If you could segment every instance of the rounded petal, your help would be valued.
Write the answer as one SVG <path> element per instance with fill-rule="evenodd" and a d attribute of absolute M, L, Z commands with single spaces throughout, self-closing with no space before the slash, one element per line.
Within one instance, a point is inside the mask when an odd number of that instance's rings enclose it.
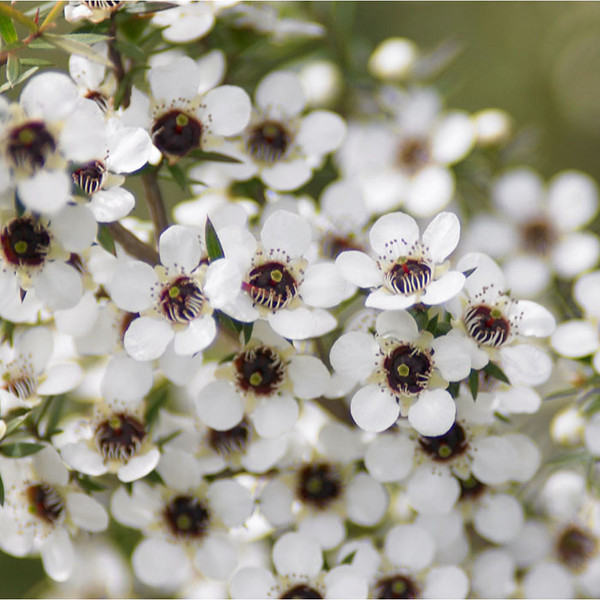
<path fill-rule="evenodd" d="M 148 75 L 148 79 L 153 97 L 168 106 L 172 102 L 177 102 L 178 99 L 191 99 L 196 96 L 198 87 L 200 80 L 200 73 L 199 68 L 195 62 L 190 58 L 182 55 L 167 65 L 158 67 L 151 68 Z"/>
<path fill-rule="evenodd" d="M 139 312 L 148 309 L 152 303 L 152 299 L 151 290 L 158 282 L 156 274 L 153 268 L 149 265 L 140 261 L 135 260 L 122 263 L 118 265 L 109 284 L 109 290 L 112 299 L 119 308 L 129 312 Z"/>
<path fill-rule="evenodd" d="M 93 532 L 105 531 L 108 526 L 108 514 L 103 506 L 87 494 L 81 493 L 69 493 L 66 497 L 66 505 L 70 518 L 74 524 L 82 529 Z"/>
<path fill-rule="evenodd" d="M 61 170 L 41 170 L 29 178 L 19 182 L 17 187 L 20 199 L 23 204 L 32 211 L 44 214 L 53 214 L 57 212 L 66 205 L 69 197 L 71 182 L 67 173 Z"/>
<path fill-rule="evenodd" d="M 126 332 L 123 340 L 124 346 L 128 354 L 137 361 L 146 361 L 153 360 L 161 356 L 172 339 L 174 334 L 173 330 L 167 322 L 149 317 L 140 317 L 132 322 Z"/>
<path fill-rule="evenodd" d="M 323 562 L 321 549 L 319 545 L 316 541 L 301 534 L 292 532 L 284 534 L 278 539 L 273 547 L 273 562 L 277 571 L 281 575 L 286 575 L 305 576 L 312 577 L 317 575 L 321 569 Z"/>
<path fill-rule="evenodd" d="M 180 492 L 187 492 L 197 487 L 200 483 L 200 473 L 197 460 L 191 455 L 178 449 L 163 450 L 157 470 L 168 487 Z"/>
<path fill-rule="evenodd" d="M 117 475 L 120 481 L 127 483 L 140 479 L 150 473 L 157 465 L 159 461 L 160 455 L 158 448 L 151 448 L 148 452 L 136 456 L 129 460 L 126 464 L 119 468 Z"/>
<path fill-rule="evenodd" d="M 405 200 L 405 208 L 412 214 L 417 217 L 428 217 L 437 213 L 449 203 L 454 193 L 455 187 L 455 180 L 452 171 L 446 168 L 432 165 L 423 169 L 414 176 L 408 188 Z"/>
<path fill-rule="evenodd" d="M 338 267 L 332 263 L 325 262 L 312 265 L 305 271 L 303 280 L 299 287 L 299 293 L 305 303 L 310 306 L 325 308 L 337 306 L 344 300 L 352 296 L 356 288 L 348 283 L 342 276 Z"/>
<path fill-rule="evenodd" d="M 46 446 L 35 454 L 33 460 L 35 471 L 41 476 L 45 482 L 62 486 L 67 485 L 69 473 L 58 452 L 52 447 Z"/>
<path fill-rule="evenodd" d="M 434 351 L 434 362 L 436 367 L 447 381 L 456 382 L 468 377 L 471 369 L 471 358 L 466 345 L 461 343 L 463 339 L 458 336 L 452 335 L 447 335 L 436 338 L 432 341 L 431 346 Z"/>
<path fill-rule="evenodd" d="M 330 357 L 331 364 L 335 370 L 344 376 L 356 381 L 366 380 L 373 372 L 376 366 L 376 358 L 379 348 L 377 343 L 372 335 L 360 332 L 350 332 L 339 337 L 334 343 L 331 348 Z"/>
<path fill-rule="evenodd" d="M 382 285 L 383 281 L 382 273 L 377 266 L 377 264 L 371 257 L 364 253 L 359 251 L 344 251 L 336 258 L 336 265 L 345 279 L 351 283 L 360 287 L 374 287 Z"/>
<path fill-rule="evenodd" d="M 411 342 L 416 340 L 419 336 L 418 326 L 414 318 L 406 311 L 386 311 L 379 314 L 376 320 L 376 329 L 378 334 L 382 336 L 391 335 L 398 340 Z"/>
<path fill-rule="evenodd" d="M 75 559 L 73 546 L 69 535 L 66 529 L 62 527 L 54 530 L 43 542 L 40 548 L 40 553 L 44 569 L 49 576 L 56 581 L 62 582 L 67 580 L 71 575 L 74 565 Z"/>
<path fill-rule="evenodd" d="M 79 205 L 67 205 L 57 214 L 53 218 L 51 226 L 52 231 L 65 250 L 72 252 L 80 252 L 90 247 L 94 240 L 97 230 L 97 225 L 93 215 L 89 209 L 85 206 Z"/>
<path fill-rule="evenodd" d="M 288 375 L 292 381 L 293 385 L 293 392 L 295 397 L 303 399 L 310 399 L 318 397 L 324 393 L 330 381 L 330 374 L 326 367 L 320 359 L 312 356 L 298 355 L 292 357 L 288 365 Z"/>
<path fill-rule="evenodd" d="M 122 127 L 111 134 L 108 141 L 109 146 L 108 151 L 107 165 L 110 170 L 115 173 L 131 173 L 140 169 L 148 162 L 152 146 L 152 142 L 148 134 L 144 129 L 137 127 Z"/>
<path fill-rule="evenodd" d="M 293 191 L 308 182 L 312 176 L 312 170 L 308 165 L 305 159 L 300 158 L 285 162 L 281 162 L 277 163 L 272 166 L 263 168 L 260 174 L 262 181 L 269 187 L 278 191 Z"/>
<path fill-rule="evenodd" d="M 489 485 L 498 485 L 506 482 L 512 478 L 514 467 L 514 462 L 520 460 L 515 447 L 507 438 L 499 436 L 488 436 L 477 440 L 473 443 L 476 449 L 471 467 L 471 471 L 476 478 Z"/>
<path fill-rule="evenodd" d="M 419 395 L 418 399 L 410 408 L 408 414 L 408 420 L 418 433 L 425 436 L 440 436 L 447 432 L 453 425 L 456 413 L 456 405 L 451 395 L 444 390 L 436 389 L 438 390 L 426 390 Z"/>
<path fill-rule="evenodd" d="M 339 545 L 344 539 L 346 532 L 343 519 L 340 515 L 333 513 L 323 513 L 321 514 L 309 515 L 302 520 L 298 525 L 298 532 L 311 538 L 315 539 L 324 550 L 329 550 Z"/>
<path fill-rule="evenodd" d="M 262 399 L 250 416 L 258 434 L 263 437 L 269 438 L 278 436 L 292 429 L 297 421 L 299 410 L 297 402 L 290 396 L 284 395 L 276 395 L 271 397 Z"/>
<path fill-rule="evenodd" d="M 346 507 L 348 518 L 353 522 L 361 526 L 370 527 L 375 525 L 383 518 L 388 506 L 388 495 L 383 485 L 365 473 L 358 473 L 349 485 L 346 491 Z"/>
<path fill-rule="evenodd" d="M 371 476 L 378 481 L 383 482 L 399 481 L 404 478 L 412 471 L 414 456 L 414 445 L 408 438 L 397 436 L 392 437 L 384 436 L 379 436 L 371 443 L 366 452 L 364 458 L 366 467 Z"/>
<path fill-rule="evenodd" d="M 586 224 L 594 217 L 598 210 L 598 187 L 592 178 L 583 173 L 575 171 L 565 171 L 555 176 L 550 182 L 547 196 L 548 210 L 553 222 L 563 231 L 572 231 Z"/>
<path fill-rule="evenodd" d="M 238 558 L 236 549 L 232 542 L 223 535 L 213 535 L 207 538 L 197 550 L 194 559 L 195 564 L 204 576 L 212 579 L 221 580 L 225 580 L 231 575 L 237 564 Z"/>
<path fill-rule="evenodd" d="M 227 527 L 236 527 L 242 525 L 247 518 L 252 514 L 254 506 L 250 492 L 236 481 L 232 480 L 221 480 L 212 483 L 207 493 L 208 499 L 212 508 Z"/>
<path fill-rule="evenodd" d="M 100 190 L 94 193 L 88 206 L 96 221 L 103 223 L 108 223 L 113 222 L 125 217 L 132 211 L 135 206 L 135 198 L 131 192 L 121 187 L 116 186 L 104 190 Z"/>
<path fill-rule="evenodd" d="M 101 475 L 107 472 L 107 468 L 102 457 L 96 450 L 91 448 L 85 441 L 74 443 L 70 443 L 65 445 L 60 449 L 63 460 L 72 468 L 82 473 L 93 476 Z"/>
<path fill-rule="evenodd" d="M 423 302 L 428 305 L 434 305 L 443 303 L 457 295 L 463 289 L 465 281 L 465 276 L 461 273 L 457 271 L 447 271 L 442 277 L 431 282 L 427 287 L 421 298 Z"/>
<path fill-rule="evenodd" d="M 512 384 L 516 385 L 523 384 L 536 386 L 546 382 L 550 376 L 552 371 L 552 359 L 543 349 L 525 344 L 501 348 L 500 352 L 501 360 L 501 365 Z"/>
<path fill-rule="evenodd" d="M 394 258 L 402 256 L 407 256 L 410 249 L 419 239 L 419 229 L 415 220 L 410 216 L 404 213 L 396 212 L 387 214 L 379 218 L 373 225 L 369 233 L 370 244 L 376 254 L 383 257 L 388 256 Z"/>
<path fill-rule="evenodd" d="M 578 304 L 582 307 L 587 314 L 600 319 L 600 304 L 597 299 L 600 297 L 600 271 L 597 271 L 584 275 L 576 281 L 573 290 L 573 295 Z"/>
<path fill-rule="evenodd" d="M 180 355 L 189 356 L 201 351 L 208 347 L 216 337 L 217 329 L 215 321 L 213 317 L 209 315 L 205 315 L 191 321 L 185 330 L 176 332 L 174 338 L 174 349 L 175 353 Z"/>
<path fill-rule="evenodd" d="M 298 114 L 303 110 L 306 101 L 299 77 L 294 73 L 286 71 L 277 71 L 269 74 L 262 79 L 258 85 L 255 94 L 255 103 L 264 111 L 268 111 L 278 117 L 292 117 Z"/>
<path fill-rule="evenodd" d="M 75 363 L 64 363 L 54 365 L 46 370 L 46 379 L 37 387 L 37 393 L 43 395 L 55 395 L 64 393 L 73 389 L 77 386 L 83 377 L 83 372 L 80 366 Z"/>
<path fill-rule="evenodd" d="M 461 489 L 457 479 L 446 469 L 435 472 L 427 464 L 417 468 L 411 477 L 407 485 L 408 500 L 413 508 L 421 514 L 444 514 L 451 511 L 460 495 Z"/>
<path fill-rule="evenodd" d="M 519 334 L 526 336 L 545 337 L 550 336 L 556 328 L 556 321 L 553 315 L 543 306 L 534 302 L 525 300 L 521 300 L 517 302 L 516 310 L 520 315 L 518 328 Z"/>
<path fill-rule="evenodd" d="M 101 385 L 101 391 L 104 397 L 109 400 L 118 399 L 126 402 L 130 402 L 141 399 L 150 391 L 153 381 L 153 372 L 152 365 L 147 362 L 140 362 L 122 354 L 112 357 L 106 369 Z"/>
<path fill-rule="evenodd" d="M 423 593 L 423 597 L 428 599 L 437 598 L 446 598 L 461 599 L 466 598 L 469 590 L 469 579 L 466 574 L 460 567 L 453 565 L 433 567 L 427 574 Z"/>
<path fill-rule="evenodd" d="M 552 249 L 552 261 L 555 269 L 558 275 L 563 278 L 572 278 L 584 272 L 593 267 L 597 264 L 600 253 L 600 239 L 592 232 L 585 231 L 583 232 L 574 232 L 567 235 L 556 243 Z"/>
<path fill-rule="evenodd" d="M 370 432 L 379 432 L 388 428 L 394 424 L 399 416 L 400 412 L 400 408 L 394 397 L 384 390 L 375 385 L 369 385 L 360 389 L 353 397 L 351 403 L 351 413 L 354 420 L 360 428 Z"/>
<path fill-rule="evenodd" d="M 254 599 L 259 600 L 267 597 L 269 591 L 275 587 L 276 583 L 275 579 L 269 570 L 261 567 L 246 567 L 237 571 L 233 576 L 230 582 L 229 588 L 232 598 L 237 599 Z"/>
<path fill-rule="evenodd" d="M 146 538 L 135 549 L 132 556 L 132 563 L 136 576 L 144 583 L 151 586 L 168 589 L 175 589 L 185 580 L 190 570 L 190 564 L 186 556 L 184 548 L 160 538 Z"/>
<path fill-rule="evenodd" d="M 161 263 L 165 266 L 176 270 L 181 269 L 188 273 L 194 270 L 199 264 L 202 257 L 202 249 L 200 239 L 197 231 L 189 227 L 178 225 L 171 226 L 162 233 L 159 240 L 159 251 Z"/>
<path fill-rule="evenodd" d="M 553 349 L 561 355 L 571 358 L 576 358 L 589 355 L 595 352 L 600 346 L 600 338 L 597 329 L 592 323 L 582 320 L 571 320 L 558 325 L 551 338 L 551 344 Z"/>
<path fill-rule="evenodd" d="M 209 384 L 201 391 L 195 403 L 197 413 L 199 417 L 207 426 L 220 431 L 224 431 L 232 428 L 242 420 L 244 413 L 244 409 L 242 400 L 232 385 L 225 381 L 217 381 Z"/>
<path fill-rule="evenodd" d="M 541 562 L 528 571 L 523 579 L 523 593 L 525 598 L 537 599 L 538 598 L 571 598 L 575 596 L 575 592 L 572 575 L 566 568 L 559 564 L 555 563 Z"/>
<path fill-rule="evenodd" d="M 435 552 L 435 541 L 429 532 L 417 525 L 411 524 L 397 525 L 390 530 L 386 536 L 384 549 L 386 557 L 396 566 L 404 568 L 413 571 L 419 571 L 429 566 L 433 560 Z"/>
<path fill-rule="evenodd" d="M 518 297 L 533 297 L 540 293 L 549 285 L 551 276 L 551 270 L 548 262 L 541 257 L 532 255 L 518 255 L 505 261 L 503 265 L 504 271 L 506 275 L 508 286 L 513 294 Z"/>
<path fill-rule="evenodd" d="M 82 297 L 82 291 L 83 291 L 81 278 L 77 271 L 69 265 L 59 262 L 51 262 L 46 264 L 43 271 L 39 274 L 35 280 L 34 287 L 38 296 L 49 308 L 62 310 L 70 308 L 76 305 Z"/>
<path fill-rule="evenodd" d="M 296 141 L 308 156 L 315 155 L 320 156 L 331 152 L 338 148 L 342 142 L 346 132 L 346 125 L 343 119 L 335 113 L 324 110 L 318 110 L 310 113 L 302 119 L 299 131 L 296 138 Z"/>
<path fill-rule="evenodd" d="M 453 111 L 446 114 L 441 121 L 437 123 L 433 132 L 431 141 L 433 158 L 438 162 L 444 164 L 451 164 L 460 160 L 471 150 L 475 140 L 475 125 L 472 119 L 467 113 L 459 111 Z"/>
<path fill-rule="evenodd" d="M 261 231 L 261 240 L 262 244 L 265 249 L 271 249 L 280 250 L 286 253 L 291 257 L 302 256 L 306 251 L 311 241 L 312 235 L 310 225 L 306 220 L 295 214 L 284 210 L 279 210 L 272 213 L 265 222 Z"/>
<path fill-rule="evenodd" d="M 499 544 L 507 543 L 517 536 L 524 524 L 524 515 L 522 506 L 517 499 L 506 494 L 498 494 L 496 495 L 487 497 L 474 515 L 474 525 L 475 529 L 481 536 L 490 541 Z"/>
<path fill-rule="evenodd" d="M 206 280 L 204 286 L 204 292 L 209 299 L 212 306 L 227 311 L 227 307 L 232 303 L 232 299 L 241 293 L 242 276 L 240 272 L 233 261 L 227 258 L 221 259 L 213 260 L 209 266 L 206 273 Z"/>
<path fill-rule="evenodd" d="M 441 263 L 455 250 L 460 238 L 460 223 L 457 216 L 453 213 L 447 212 L 443 212 L 436 216 L 427 227 L 423 234 L 422 239 L 423 244 L 428 248 L 431 259 L 436 263 Z"/>
<path fill-rule="evenodd" d="M 292 310 L 280 310 L 268 316 L 268 321 L 271 326 L 278 334 L 287 339 L 300 340 L 314 337 L 318 337 L 333 330 L 337 324 L 336 319 L 330 313 L 323 309 L 310 309 L 302 307 Z"/>
<path fill-rule="evenodd" d="M 495 204 L 501 210 L 517 221 L 530 219 L 536 217 L 542 209 L 542 204 L 544 189 L 544 185 L 540 176 L 532 170 L 527 168 L 514 169 L 498 178 L 493 186 L 492 197 Z"/>
<path fill-rule="evenodd" d="M 79 97 L 76 85 L 65 73 L 53 72 L 46 72 L 30 79 L 24 87 L 20 95 L 20 103 L 29 117 L 39 117 L 53 121 L 59 121 L 67 118 L 71 115 L 79 101 Z"/>
<path fill-rule="evenodd" d="M 225 85 L 213 89 L 206 94 L 204 98 L 205 110 L 210 117 L 210 130 L 217 135 L 229 136 L 234 135 L 242 131 L 246 126 L 250 118 L 251 110 L 251 104 L 250 99 L 245 91 L 240 87 L 229 85 Z"/>
<path fill-rule="evenodd" d="M 375 308 L 383 310 L 396 311 L 404 310 L 413 306 L 417 299 L 416 294 L 407 295 L 407 296 L 390 292 L 387 288 L 380 288 L 370 293 L 365 302 L 365 306 L 368 308 Z"/>

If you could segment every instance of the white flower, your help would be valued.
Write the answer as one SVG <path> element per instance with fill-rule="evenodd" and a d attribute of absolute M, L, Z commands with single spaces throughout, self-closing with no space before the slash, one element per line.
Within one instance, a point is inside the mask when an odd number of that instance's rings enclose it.
<path fill-rule="evenodd" d="M 421 238 L 416 221 L 408 215 L 398 212 L 381 216 L 371 228 L 369 235 L 371 247 L 377 259 L 358 251 L 345 251 L 337 257 L 336 263 L 345 279 L 360 287 L 377 288 L 367 296 L 366 306 L 387 310 L 407 309 L 419 302 L 429 305 L 441 304 L 454 296 L 462 289 L 465 279 L 463 273 L 448 270 L 447 256 L 455 249 L 459 239 L 460 225 L 457 217 L 453 213 L 442 212 L 428 225 Z"/>
<path fill-rule="evenodd" d="M 320 166 L 324 156 L 338 148 L 345 134 L 345 123 L 338 114 L 325 110 L 316 110 L 302 116 L 306 103 L 305 95 L 298 75 L 287 71 L 276 71 L 263 78 L 256 89 L 255 96 L 256 112 L 239 140 L 214 148 L 243 162 L 238 165 L 224 164 L 222 168 L 236 179 L 245 180 L 258 175 L 267 186 L 279 191 L 289 191 L 299 188 L 311 179 L 313 169 Z"/>
<path fill-rule="evenodd" d="M 122 0 L 103 0 L 99 1 L 91 0 L 78 0 L 67 3 L 64 10 L 65 18 L 68 22 L 75 23 L 82 20 L 87 20 L 93 23 L 98 23 L 110 18 L 113 13 L 126 3 Z"/>

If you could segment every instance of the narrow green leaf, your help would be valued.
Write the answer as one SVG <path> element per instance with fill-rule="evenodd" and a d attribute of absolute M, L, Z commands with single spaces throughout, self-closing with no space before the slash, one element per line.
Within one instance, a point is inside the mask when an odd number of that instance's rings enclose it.
<path fill-rule="evenodd" d="M 146 402 L 145 422 L 149 428 L 157 418 L 160 408 L 166 404 L 169 396 L 169 390 L 166 383 L 155 387 L 148 395 Z"/>
<path fill-rule="evenodd" d="M 206 152 L 200 149 L 194 149 L 186 155 L 197 159 L 205 161 L 242 164 L 240 160 L 230 156 L 214 152 Z"/>
<path fill-rule="evenodd" d="M 93 33 L 70 33 L 68 34 L 63 34 L 60 38 L 88 45 L 92 45 L 96 43 L 103 42 L 109 42 L 112 38 L 111 36 Z"/>
<path fill-rule="evenodd" d="M 248 344 L 252 336 L 253 327 L 254 323 L 244 323 L 243 326 L 243 330 L 244 340 L 245 344 Z"/>
<path fill-rule="evenodd" d="M 468 380 L 468 383 L 470 391 L 474 400 L 478 399 L 477 398 L 479 386 L 479 373 L 475 370 L 471 370 Z"/>
<path fill-rule="evenodd" d="M 6 71 L 7 79 L 10 84 L 14 86 L 20 74 L 20 60 L 18 56 L 12 53 L 7 56 Z"/>
<path fill-rule="evenodd" d="M 1 14 L 0 17 L 0 35 L 7 44 L 18 41 L 18 36 L 12 21 L 8 16 Z"/>
<path fill-rule="evenodd" d="M 205 243 L 210 261 L 224 257 L 224 252 L 214 227 L 209 217 L 207 217 L 205 229 Z"/>
<path fill-rule="evenodd" d="M 35 40 L 34 40 L 29 44 L 29 48 L 34 49 L 40 49 L 44 50 L 48 49 L 50 50 L 54 49 L 55 46 L 47 41 L 40 37 Z"/>
<path fill-rule="evenodd" d="M 77 482 L 85 491 L 90 492 L 100 492 L 106 490 L 107 488 L 106 486 L 96 481 L 89 476 L 82 474 L 78 474 L 76 477 Z"/>
<path fill-rule="evenodd" d="M 184 191 L 186 191 L 188 186 L 187 178 L 184 172 L 179 165 L 168 165 L 167 163 L 167 168 L 173 179 L 178 186 Z"/>
<path fill-rule="evenodd" d="M 11 420 L 7 424 L 6 430 L 3 438 L 7 438 L 9 436 L 21 426 L 29 416 L 29 409 L 26 414 L 22 415 Z M 12 411 L 11 416 L 12 418 L 12 413 L 17 411 Z"/>
<path fill-rule="evenodd" d="M 340 563 L 342 565 L 347 564 L 351 564 L 357 552 L 357 550 L 354 550 L 354 551 L 347 555 Z"/>
<path fill-rule="evenodd" d="M 437 328 L 435 333 L 436 337 L 443 336 L 441 335 L 445 335 L 448 333 L 452 330 L 452 326 L 450 323 L 446 322 L 440 322 L 442 323 L 438 323 Z"/>
<path fill-rule="evenodd" d="M 424 330 L 427 326 L 429 320 L 428 315 L 426 310 L 424 311 L 415 311 L 414 317 L 417 324 L 420 330 Z"/>
<path fill-rule="evenodd" d="M 510 381 L 506 375 L 499 366 L 494 363 L 490 361 L 483 369 L 486 374 L 505 383 L 510 384 Z"/>
<path fill-rule="evenodd" d="M 54 62 L 40 58 L 34 57 L 29 58 L 25 57 L 20 59 L 21 65 L 34 66 L 50 66 L 55 64 Z"/>
<path fill-rule="evenodd" d="M 157 446 L 162 449 L 163 446 L 174 439 L 182 433 L 182 431 L 181 430 L 177 430 L 169 434 L 164 436 L 160 438 L 156 441 Z"/>
<path fill-rule="evenodd" d="M 116 256 L 115 246 L 113 237 L 110 232 L 106 225 L 100 225 L 99 229 L 98 227 L 97 239 L 101 246 L 108 252 Z"/>
<path fill-rule="evenodd" d="M 154 484 L 163 485 L 164 487 L 165 483 L 164 480 L 156 470 L 152 471 L 146 475 L 144 479 Z"/>
<path fill-rule="evenodd" d="M 58 432 L 57 425 L 59 421 L 64 405 L 66 399 L 64 395 L 60 395 L 53 398 L 53 403 L 49 415 L 48 420 L 45 431 L 45 438 L 49 440 L 50 438 Z"/>
<path fill-rule="evenodd" d="M 220 311 L 215 311 L 215 313 L 219 322 L 233 333 L 237 335 L 242 331 L 243 325 L 239 322 L 233 319 L 224 313 Z"/>
<path fill-rule="evenodd" d="M 5 495 L 4 485 L 2 479 L 0 475 L 0 506 L 2 506 L 4 505 Z"/>
<path fill-rule="evenodd" d="M 510 418 L 507 417 L 496 411 L 494 412 L 494 416 L 504 423 L 510 424 L 511 422 Z"/>
<path fill-rule="evenodd" d="M 433 334 L 435 334 L 437 330 L 438 320 L 439 320 L 439 316 L 437 313 L 432 319 L 431 318 L 427 324 L 426 329 L 426 330 Z"/>
<path fill-rule="evenodd" d="M 32 455 L 44 448 L 43 444 L 24 442 L 17 442 L 10 444 L 6 444 L 0 447 L 0 454 L 12 458 L 20 458 Z"/>
<path fill-rule="evenodd" d="M 122 55 L 127 56 L 135 60 L 140 62 L 144 62 L 146 58 L 146 54 L 140 47 L 133 43 L 125 40 L 119 40 L 114 43 L 114 46 Z"/>
<path fill-rule="evenodd" d="M 453 382 L 448 385 L 447 390 L 450 395 L 454 398 L 457 398 L 459 391 L 460 386 L 459 382 Z"/>
<path fill-rule="evenodd" d="M 109 67 L 113 67 L 111 61 L 88 45 L 78 40 L 71 37 L 56 35 L 57 34 L 44 33 L 42 38 L 57 48 L 71 54 L 79 55 Z M 73 35 L 80 35 L 78 34 L 70 34 Z"/>
<path fill-rule="evenodd" d="M 172 2 L 154 2 L 146 1 L 148 2 L 134 3 L 126 3 L 126 12 L 132 14 L 137 14 L 139 15 L 157 12 L 169 9 L 177 6 L 177 4 Z"/>
<path fill-rule="evenodd" d="M 61 0 L 57 2 L 51 9 L 42 23 L 40 30 L 44 30 L 62 13 L 64 2 L 65 1 Z"/>
<path fill-rule="evenodd" d="M 13 87 L 25 81 L 40 69 L 38 66 L 34 66 L 26 71 L 21 73 L 17 79 L 13 83 L 7 82 L 0 86 L 0 93 L 7 91 Z"/>
<path fill-rule="evenodd" d="M 13 20 L 19 23 L 24 26 L 31 31 L 36 32 L 38 28 L 35 22 L 30 18 L 26 16 L 18 10 L 6 2 L 0 2 L 0 14 Z"/>

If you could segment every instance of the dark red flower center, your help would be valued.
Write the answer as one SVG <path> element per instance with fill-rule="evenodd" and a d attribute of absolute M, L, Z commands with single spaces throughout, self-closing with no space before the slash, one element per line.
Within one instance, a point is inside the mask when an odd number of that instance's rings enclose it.
<path fill-rule="evenodd" d="M 179 110 L 173 110 L 154 121 L 151 132 L 153 142 L 160 151 L 164 154 L 182 157 L 189 153 L 192 150 L 199 147 L 203 130 L 202 123 Z"/>
<path fill-rule="evenodd" d="M 444 434 L 440 436 L 419 436 L 419 443 L 422 449 L 434 460 L 438 462 L 446 462 L 462 454 L 466 451 L 468 445 L 466 435 L 462 426 L 455 422 L 449 430 Z"/>
<path fill-rule="evenodd" d="M 53 487 L 45 483 L 30 486 L 27 490 L 27 494 L 30 504 L 30 510 L 41 519 L 49 523 L 54 523 L 59 519 L 64 509 L 64 502 L 62 498 Z"/>
<path fill-rule="evenodd" d="M 384 278 L 386 287 L 400 294 L 407 295 L 413 294 L 424 289 L 432 281 L 432 270 L 428 263 L 423 260 L 414 258 L 408 258 L 393 265 L 385 274 Z"/>
<path fill-rule="evenodd" d="M 374 586 L 374 597 L 380 599 L 411 599 L 419 597 L 419 591 L 418 587 L 414 581 L 408 577 L 403 575 L 394 575 L 378 580 Z"/>
<path fill-rule="evenodd" d="M 323 462 L 310 463 L 303 466 L 298 473 L 297 495 L 300 500 L 305 503 L 319 509 L 323 509 L 339 498 L 342 492 L 342 480 L 337 468 L 333 465 Z"/>
<path fill-rule="evenodd" d="M 318 591 L 311 587 L 305 584 L 298 584 L 283 593 L 280 597 L 282 599 L 319 599 L 324 598 Z"/>
<path fill-rule="evenodd" d="M 163 313 L 168 320 L 173 323 L 187 324 L 198 317 L 202 312 L 206 298 L 197 283 L 187 277 L 181 277 L 164 287 L 160 295 L 159 304 Z"/>
<path fill-rule="evenodd" d="M 2 231 L 0 235 L 0 240 L 5 258 L 11 264 L 19 266 L 38 266 L 44 263 L 50 244 L 50 236 L 47 230 L 40 223 L 36 222 L 30 217 L 22 217 L 11 220 L 8 224 Z"/>
<path fill-rule="evenodd" d="M 283 264 L 276 262 L 269 262 L 253 268 L 249 273 L 247 282 L 244 282 L 243 287 L 247 292 L 255 303 L 273 310 L 287 307 L 295 297 L 297 295 L 298 285 L 295 279 Z"/>
<path fill-rule="evenodd" d="M 145 428 L 144 424 L 134 417 L 123 413 L 117 413 L 101 423 L 96 429 L 95 438 L 96 445 L 99 451 L 105 459 L 114 459 L 126 461 L 130 459 L 136 454 L 147 434 Z"/>
<path fill-rule="evenodd" d="M 257 160 L 272 164 L 278 161 L 285 156 L 291 143 L 291 136 L 283 125 L 275 121 L 268 120 L 255 126 L 250 130 L 250 134 L 247 141 L 247 151 Z"/>
<path fill-rule="evenodd" d="M 235 358 L 233 363 L 236 370 L 236 380 L 238 385 L 242 390 L 265 396 L 270 395 L 278 389 L 285 376 L 285 364 L 278 353 L 274 349 L 264 346 L 250 348 L 238 354 Z"/>
<path fill-rule="evenodd" d="M 90 195 L 101 189 L 106 179 L 107 168 L 101 161 L 96 160 L 85 164 L 73 172 L 72 176 L 74 183 L 80 187 L 86 194 Z"/>
<path fill-rule="evenodd" d="M 7 149 L 9 155 L 16 166 L 26 166 L 33 170 L 41 168 L 44 166 L 48 157 L 56 148 L 56 143 L 53 136 L 48 131 L 44 123 L 40 121 L 31 121 L 11 130 L 8 134 L 8 140 Z"/>
<path fill-rule="evenodd" d="M 416 395 L 426 388 L 428 381 L 433 370 L 433 364 L 430 356 L 428 352 L 421 350 L 410 344 L 401 344 L 392 350 L 386 357 L 383 364 L 389 386 L 394 392 L 405 395 Z"/>
<path fill-rule="evenodd" d="M 186 538 L 200 538 L 204 536 L 208 530 L 209 526 L 210 516 L 209 512 L 205 505 L 197 498 L 193 496 L 182 495 L 174 498 L 165 507 L 164 514 L 168 527 L 174 536 Z"/>
<path fill-rule="evenodd" d="M 477 305 L 469 307 L 465 313 L 463 321 L 470 336 L 479 344 L 488 346 L 499 347 L 503 345 L 508 339 L 510 332 L 510 324 L 499 309 L 491 308 L 486 305 Z"/>

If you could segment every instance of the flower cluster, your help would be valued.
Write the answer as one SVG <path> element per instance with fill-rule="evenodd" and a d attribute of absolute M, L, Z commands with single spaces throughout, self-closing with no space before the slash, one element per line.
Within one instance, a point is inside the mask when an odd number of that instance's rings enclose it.
<path fill-rule="evenodd" d="M 335 52 L 325 60 L 298 53 L 306 39 L 314 46 L 335 22 L 319 23 L 300 6 L 260 6 L 243 2 L 183 0 L 163 3 L 87 1 L 42 5 L 34 20 L 12 5 L 0 9 L 10 91 L 0 101 L 0 550 L 16 557 L 39 557 L 48 576 L 43 593 L 52 596 L 149 596 L 263 598 L 597 597 L 600 593 L 600 500 L 597 465 L 600 449 L 600 242 L 591 224 L 598 210 L 597 184 L 585 173 L 562 171 L 546 185 L 534 170 L 510 162 L 511 121 L 498 109 L 473 114 L 447 107 L 435 84 L 435 60 L 401 37 L 385 40 L 355 73 L 344 73 Z M 28 63 L 20 54 L 41 41 L 68 53 L 68 73 L 48 68 L 15 74 Z M 488 202 L 475 211 L 459 191 L 480 164 Z M 62 11 L 73 32 L 59 36 L 49 31 Z M 33 31 L 19 45 L 13 21 Z M 573 300 L 562 293 L 573 281 Z"/>

